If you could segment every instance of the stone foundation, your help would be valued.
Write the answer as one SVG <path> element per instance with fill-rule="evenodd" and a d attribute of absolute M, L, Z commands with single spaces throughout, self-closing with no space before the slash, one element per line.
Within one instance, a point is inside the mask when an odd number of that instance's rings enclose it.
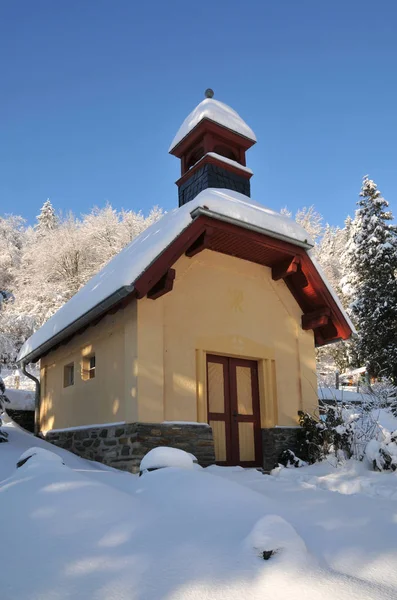
<path fill-rule="evenodd" d="M 35 414 L 34 410 L 18 410 L 10 409 L 6 407 L 6 411 L 10 418 L 14 421 L 20 426 L 30 432 L 34 433 L 34 428 Z"/>
<path fill-rule="evenodd" d="M 107 425 L 77 429 L 71 429 L 49 432 L 44 436 L 47 441 L 72 452 L 84 458 L 104 463 L 109 466 L 134 473 L 138 472 L 141 459 L 148 451 L 157 446 L 170 446 L 184 450 L 195 455 L 200 465 L 207 466 L 215 462 L 213 435 L 211 427 L 205 424 L 141 423 L 129 423 L 131 424 Z"/>
<path fill-rule="evenodd" d="M 268 472 L 276 466 L 277 466 L 279 457 L 283 451 L 289 449 L 296 453 L 297 445 L 297 435 L 301 427 L 278 427 L 266 429 L 262 429 L 262 441 L 263 463 L 263 469 Z"/>

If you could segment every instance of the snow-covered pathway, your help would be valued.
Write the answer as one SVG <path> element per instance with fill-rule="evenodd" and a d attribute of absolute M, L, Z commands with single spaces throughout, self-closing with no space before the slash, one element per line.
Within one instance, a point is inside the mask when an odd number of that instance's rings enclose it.
<path fill-rule="evenodd" d="M 37 440 L 15 427 L 8 426 L 10 443 L 0 445 L 0 478 L 9 477 L 0 483 L 0 526 L 3 538 L 1 600 L 80 600 L 239 599 L 306 600 L 331 599 L 389 600 L 397 598 L 395 527 L 394 516 L 397 512 L 395 500 L 379 500 L 362 495 L 348 496 L 312 487 L 304 480 L 316 475 L 303 474 L 298 482 L 296 472 L 271 478 L 252 471 L 214 468 L 199 470 L 164 469 L 138 477 L 104 468 Z M 22 452 L 33 444 L 54 451 L 66 464 L 50 455 L 37 455 L 16 471 L 15 463 Z M 261 556 L 263 550 L 279 551 L 266 562 Z"/>

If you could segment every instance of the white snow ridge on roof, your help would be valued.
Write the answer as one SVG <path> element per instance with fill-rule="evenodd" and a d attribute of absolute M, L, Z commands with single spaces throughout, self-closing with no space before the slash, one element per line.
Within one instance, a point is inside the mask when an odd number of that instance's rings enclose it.
<path fill-rule="evenodd" d="M 182 124 L 173 140 L 169 149 L 170 153 L 200 121 L 206 118 L 219 124 L 255 142 L 256 142 L 256 136 L 252 130 L 238 114 L 238 113 L 229 106 L 219 101 L 212 98 L 206 98 L 189 114 Z"/>
<path fill-rule="evenodd" d="M 20 351 L 18 360 L 33 359 L 30 355 L 81 317 L 125 286 L 130 286 L 173 241 L 193 221 L 192 213 L 198 209 L 209 211 L 214 218 L 229 220 L 242 227 L 253 227 L 272 237 L 281 238 L 305 247 L 313 244 L 307 232 L 298 224 L 291 219 L 263 206 L 245 195 L 226 189 L 208 188 L 199 193 L 194 199 L 183 206 L 170 211 L 138 236 L 118 254 L 64 305 L 38 330 L 25 342 Z"/>

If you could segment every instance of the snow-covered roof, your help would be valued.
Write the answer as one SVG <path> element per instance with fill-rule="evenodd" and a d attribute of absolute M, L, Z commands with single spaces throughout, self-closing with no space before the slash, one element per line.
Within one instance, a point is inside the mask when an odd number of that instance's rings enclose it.
<path fill-rule="evenodd" d="M 35 410 L 35 395 L 34 391 L 18 389 L 6 388 L 5 394 L 9 401 L 10 402 L 5 404 L 5 409 L 20 410 Z"/>
<path fill-rule="evenodd" d="M 126 286 L 132 286 L 139 276 L 192 221 L 192 213 L 200 207 L 210 211 L 220 218 L 230 219 L 240 225 L 252 226 L 272 237 L 280 238 L 305 247 L 314 244 L 307 232 L 299 225 L 291 219 L 263 206 L 246 196 L 232 190 L 208 188 L 202 191 L 192 201 L 181 207 L 170 211 L 138 236 L 117 255 L 64 305 L 38 330 L 25 342 L 20 351 L 18 360 L 33 359 L 32 354 L 44 344 L 59 334 L 78 319 Z"/>
<path fill-rule="evenodd" d="M 231 190 L 208 188 L 199 193 L 194 199 L 183 206 L 170 211 L 138 236 L 116 256 L 64 305 L 37 331 L 24 343 L 17 360 L 27 362 L 37 359 L 47 349 L 65 337 L 73 333 L 72 328 L 82 320 L 91 316 L 94 310 L 105 312 L 119 300 L 133 291 L 134 282 L 192 222 L 202 211 L 214 218 L 227 221 L 242 227 L 250 228 L 267 235 L 303 247 L 314 261 L 310 252 L 313 242 L 306 230 L 290 218 L 265 207 L 244 195 Z M 320 274 L 346 320 L 350 322 L 337 297 L 323 274 Z"/>
<path fill-rule="evenodd" d="M 375 396 L 370 394 L 341 389 L 332 388 L 326 387 L 318 387 L 318 399 L 325 401 L 342 402 L 346 404 L 352 403 L 356 403 L 373 402 L 375 397 Z"/>
<path fill-rule="evenodd" d="M 333 288 L 329 282 L 325 274 L 315 256 L 313 249 L 309 249 L 307 253 L 309 256 L 316 269 L 320 275 L 323 281 L 326 285 L 334 300 L 339 309 L 343 315 L 350 328 L 353 335 L 357 335 L 357 331 L 355 327 L 350 318 L 344 309 L 340 300 L 338 296 Z"/>
<path fill-rule="evenodd" d="M 229 106 L 219 101 L 212 98 L 205 98 L 186 118 L 182 124 L 173 140 L 169 149 L 170 152 L 177 146 L 200 121 L 206 118 L 251 140 L 256 142 L 256 136 L 252 130 L 238 114 L 238 113 Z"/>

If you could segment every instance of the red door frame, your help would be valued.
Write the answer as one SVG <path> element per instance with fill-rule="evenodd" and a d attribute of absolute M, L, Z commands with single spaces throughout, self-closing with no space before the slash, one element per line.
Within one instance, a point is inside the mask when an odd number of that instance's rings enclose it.
<path fill-rule="evenodd" d="M 250 467 L 261 466 L 263 461 L 262 452 L 258 374 L 258 365 L 256 361 L 216 355 L 208 354 L 206 363 L 207 383 L 207 399 L 208 421 L 225 421 L 226 451 L 226 461 L 219 462 L 219 464 L 230 465 L 240 465 L 244 467 Z M 211 363 L 223 364 L 224 392 L 224 413 L 219 413 L 210 412 L 209 405 L 208 372 L 208 364 Z M 236 377 L 236 366 L 247 367 L 251 369 L 252 401 L 253 415 L 244 415 L 238 414 L 237 384 Z M 252 422 L 254 429 L 254 437 L 255 457 L 255 461 L 240 461 L 240 451 L 238 425 L 239 422 Z"/>

